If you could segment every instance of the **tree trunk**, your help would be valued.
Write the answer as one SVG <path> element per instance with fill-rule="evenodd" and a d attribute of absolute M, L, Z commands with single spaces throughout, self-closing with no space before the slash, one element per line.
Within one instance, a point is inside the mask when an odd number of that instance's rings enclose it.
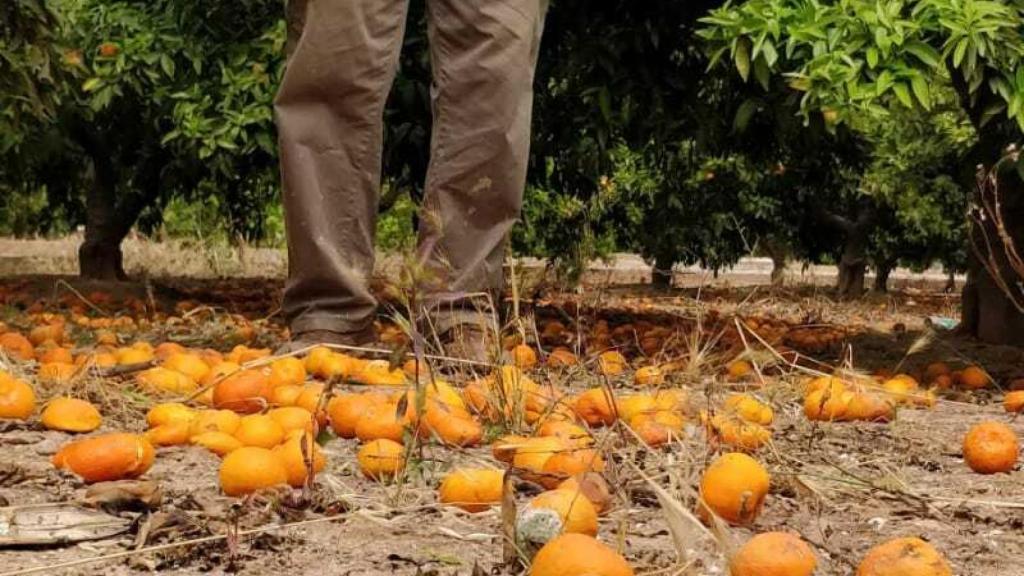
<path fill-rule="evenodd" d="M 784 284 L 787 264 L 787 252 L 784 245 L 780 244 L 771 238 L 767 238 L 761 243 L 765 251 L 772 260 L 773 267 L 771 273 L 771 286 L 780 286 Z"/>
<path fill-rule="evenodd" d="M 839 267 L 839 279 L 837 287 L 837 295 L 840 300 L 851 300 L 860 298 L 864 294 L 865 288 L 866 262 L 862 260 L 853 262 L 840 262 Z"/>
<path fill-rule="evenodd" d="M 879 293 L 884 294 L 888 292 L 888 282 L 892 271 L 895 266 L 895 262 L 891 261 L 883 261 L 875 264 L 875 277 L 873 291 Z"/>
<path fill-rule="evenodd" d="M 672 288 L 674 260 L 671 257 L 657 256 L 652 271 L 652 285 L 659 289 L 668 289 Z"/>
<path fill-rule="evenodd" d="M 843 300 L 859 299 L 865 292 L 865 280 L 867 264 L 866 254 L 868 241 L 868 225 L 862 225 L 859 218 L 858 223 L 848 229 L 842 255 L 839 263 L 837 297 Z"/>
<path fill-rule="evenodd" d="M 126 278 L 120 246 L 123 235 L 118 235 L 119 226 L 116 205 L 116 175 L 109 151 L 100 137 L 86 127 L 76 133 L 77 138 L 93 162 L 91 167 L 93 184 L 86 197 L 86 214 L 85 237 L 78 251 L 80 276 L 87 278 L 106 280 L 121 280 Z"/>
<path fill-rule="evenodd" d="M 1024 346 L 1024 314 L 1018 306 L 1024 302 L 1024 294 L 1020 287 L 1021 275 L 1011 267 L 1004 254 L 1003 244 L 996 238 L 990 217 L 985 222 L 989 239 L 994 239 L 991 254 L 1004 285 L 1016 296 L 1012 300 L 983 265 L 977 253 L 972 252 L 969 259 L 967 281 L 963 289 L 961 331 L 990 343 Z M 1012 169 L 1000 175 L 1000 194 L 1002 213 L 1008 232 L 1018 251 L 1024 248 L 1024 184 Z M 975 224 L 971 231 L 976 246 L 984 247 L 980 225 Z"/>
<path fill-rule="evenodd" d="M 1024 314 L 998 285 L 972 249 L 969 253 L 967 279 L 962 291 L 960 332 L 974 336 L 985 342 L 1024 346 Z M 1019 133 L 1015 124 L 994 122 L 982 125 L 986 110 L 1000 97 L 982 90 L 978 92 L 978 98 L 972 97 L 966 80 L 957 67 L 947 60 L 951 80 L 960 102 L 979 135 L 979 140 L 960 163 L 960 183 L 977 194 L 976 167 L 980 165 L 991 167 L 1002 157 L 1006 145 L 1019 140 Z M 1009 233 L 1019 251 L 1024 249 L 1024 184 L 1016 170 L 1010 169 L 1000 174 L 998 178 L 1002 203 L 1001 210 Z M 1011 288 L 1018 286 L 1022 278 L 1011 269 L 1003 255 L 1003 249 L 997 238 L 993 251 L 999 274 Z M 981 239 L 982 229 L 975 223 L 969 232 L 975 244 Z M 990 217 L 985 223 L 989 237 L 993 237 Z"/>
<path fill-rule="evenodd" d="M 944 293 L 951 293 L 955 291 L 956 287 L 956 271 L 951 270 L 947 272 L 947 281 L 944 287 Z"/>
<path fill-rule="evenodd" d="M 87 193 L 85 237 L 78 251 L 80 276 L 87 278 L 105 280 L 126 280 L 127 275 L 124 269 L 121 243 L 134 225 L 143 209 L 155 201 L 159 194 L 161 173 L 167 161 L 167 155 L 162 153 L 153 145 L 148 146 L 140 154 L 135 176 L 131 181 L 136 190 L 126 195 L 118 202 L 118 177 L 112 161 L 112 154 L 102 137 L 81 124 L 72 129 L 72 134 L 92 160 L 93 186 Z"/>
<path fill-rule="evenodd" d="M 816 210 L 824 221 L 842 230 L 845 235 L 844 247 L 838 266 L 837 297 L 842 300 L 858 299 L 863 295 L 867 263 L 867 249 L 870 233 L 875 223 L 875 210 L 869 199 L 865 198 L 858 204 L 856 220 L 852 220 L 830 212 L 821 206 L 815 206 Z"/>

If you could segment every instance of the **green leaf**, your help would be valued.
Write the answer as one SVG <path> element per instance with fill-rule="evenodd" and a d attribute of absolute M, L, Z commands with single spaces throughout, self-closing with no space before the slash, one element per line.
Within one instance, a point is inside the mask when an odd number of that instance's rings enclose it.
<path fill-rule="evenodd" d="M 937 50 L 931 46 L 923 42 L 915 40 L 911 40 L 904 44 L 905 50 L 913 55 L 926 65 L 932 68 L 937 68 L 940 66 L 941 56 Z"/>
<path fill-rule="evenodd" d="M 175 66 L 174 62 L 167 54 L 163 54 L 160 59 L 160 65 L 164 72 L 169 78 L 173 78 L 175 71 Z"/>
<path fill-rule="evenodd" d="M 771 40 L 767 40 L 762 47 L 762 54 L 768 67 L 773 67 L 777 61 L 778 55 L 776 50 Z"/>
<path fill-rule="evenodd" d="M 612 120 L 611 102 L 610 93 L 607 87 L 601 87 L 598 93 L 598 103 L 603 118 L 606 123 L 610 124 Z"/>
<path fill-rule="evenodd" d="M 919 74 L 913 77 L 911 81 L 911 86 L 914 94 L 923 107 L 927 110 L 931 110 L 931 102 L 929 86 L 924 76 Z"/>
<path fill-rule="evenodd" d="M 866 51 L 866 58 L 868 65 L 870 69 L 874 69 L 878 64 L 879 58 L 879 54 L 877 49 L 873 47 L 869 47 Z"/>
<path fill-rule="evenodd" d="M 734 53 L 734 58 L 737 70 L 744 81 L 748 79 L 750 71 L 750 44 L 748 39 L 744 38 L 740 38 L 736 46 Z"/>
<path fill-rule="evenodd" d="M 757 80 L 765 91 L 770 90 L 770 79 L 771 73 L 769 68 L 764 59 L 765 58 L 758 58 L 754 64 L 754 73 Z"/>
<path fill-rule="evenodd" d="M 97 90 L 102 84 L 102 79 L 94 77 L 87 80 L 83 83 L 82 88 L 83 92 L 91 92 Z"/>
<path fill-rule="evenodd" d="M 913 100 L 905 83 L 898 82 L 893 85 L 893 89 L 899 101 L 908 108 L 913 108 L 914 106 Z"/>
<path fill-rule="evenodd" d="M 176 139 L 181 133 L 177 130 L 173 130 L 164 135 L 161 141 L 161 145 L 164 145 Z"/>
<path fill-rule="evenodd" d="M 738 133 L 745 131 L 748 125 L 750 120 L 756 111 L 758 107 L 757 101 L 753 99 L 747 99 L 739 107 L 734 118 L 733 126 L 733 130 Z"/>
<path fill-rule="evenodd" d="M 959 68 L 965 54 L 969 41 L 967 37 L 963 37 L 965 38 L 961 38 L 956 47 L 953 54 L 953 66 Z"/>

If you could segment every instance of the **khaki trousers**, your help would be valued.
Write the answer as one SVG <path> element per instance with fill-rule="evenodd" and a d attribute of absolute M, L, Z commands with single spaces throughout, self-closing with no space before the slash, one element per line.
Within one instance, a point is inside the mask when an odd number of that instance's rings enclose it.
<path fill-rule="evenodd" d="M 274 105 L 279 134 L 289 262 L 283 309 L 294 334 L 315 330 L 358 332 L 373 322 L 377 302 L 367 286 L 374 267 L 374 240 L 381 171 L 384 105 L 395 75 L 406 21 L 407 0 L 290 0 L 288 66 Z M 433 137 L 420 223 L 418 260 L 429 273 L 422 287 L 434 302 L 453 301 L 468 293 L 500 290 L 506 237 L 520 213 L 528 159 L 535 67 L 547 0 L 426 0 L 432 68 Z"/>

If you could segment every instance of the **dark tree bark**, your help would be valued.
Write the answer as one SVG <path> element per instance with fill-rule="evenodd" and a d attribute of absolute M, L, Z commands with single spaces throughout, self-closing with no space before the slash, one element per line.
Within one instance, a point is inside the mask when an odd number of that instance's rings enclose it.
<path fill-rule="evenodd" d="M 867 250 L 871 228 L 874 224 L 874 211 L 868 200 L 859 204 L 856 220 L 852 220 L 819 208 L 820 216 L 828 223 L 842 230 L 845 236 L 843 250 L 838 265 L 837 297 L 843 300 L 847 300 L 860 298 L 865 293 L 865 282 L 867 263 Z"/>
<path fill-rule="evenodd" d="M 944 293 L 952 293 L 956 288 L 956 271 L 947 271 L 947 281 L 944 287 Z"/>
<path fill-rule="evenodd" d="M 132 184 L 136 190 L 119 198 L 118 189 L 120 179 L 112 160 L 112 152 L 103 137 L 88 127 L 76 125 L 71 134 L 91 159 L 93 174 L 93 188 L 87 192 L 85 238 L 78 251 L 80 276 L 87 278 L 106 280 L 123 280 L 127 278 L 124 268 L 121 244 L 135 223 L 143 209 L 158 198 L 160 187 L 160 175 L 166 163 L 165 156 L 157 153 L 154 146 L 142 151 Z"/>
<path fill-rule="evenodd" d="M 1019 287 L 1020 275 L 1009 263 L 1005 255 L 1003 245 L 998 239 L 990 218 L 983 224 L 974 223 L 970 232 L 974 246 L 982 249 L 980 254 L 972 250 L 968 265 L 967 281 L 963 289 L 961 331 L 990 343 L 1024 346 L 1024 315 L 1018 305 L 1024 302 L 1024 294 Z M 999 176 L 1002 214 L 1008 232 L 1018 250 L 1024 247 L 1024 184 L 1012 169 Z M 990 257 L 1002 282 L 997 282 L 990 271 L 982 263 L 981 259 Z M 987 233 L 990 241 L 994 240 L 990 254 L 984 250 L 985 242 L 983 236 Z M 1004 287 L 1014 292 L 1013 299 L 1004 291 Z"/>
<path fill-rule="evenodd" d="M 671 288 L 673 279 L 673 267 L 675 263 L 672 258 L 661 256 L 657 256 L 652 271 L 652 285 L 657 288 L 662 289 L 667 289 Z"/>
<path fill-rule="evenodd" d="M 962 291 L 960 332 L 973 336 L 990 343 L 1024 346 L 1024 315 L 983 266 L 973 249 L 968 258 L 967 280 Z M 1008 122 L 993 121 L 983 126 L 984 112 L 999 97 L 982 90 L 972 98 L 967 83 L 956 67 L 947 62 L 952 84 L 962 106 L 979 135 L 979 140 L 961 162 L 959 181 L 977 194 L 976 173 L 978 165 L 991 167 L 1000 159 L 1007 145 L 1019 140 L 1019 131 Z M 1002 211 L 1009 233 L 1018 249 L 1024 249 L 1024 184 L 1015 170 L 1007 170 L 998 177 L 1002 201 Z M 995 249 L 998 273 L 1012 287 L 1022 280 L 1001 255 L 1001 245 Z M 983 231 L 976 222 L 969 232 L 971 242 L 981 241 Z M 989 229 L 988 233 L 991 238 L 993 230 Z"/>
<path fill-rule="evenodd" d="M 896 262 L 895 260 L 883 260 L 875 264 L 875 277 L 873 291 L 879 293 L 883 294 L 888 292 L 888 283 L 892 270 L 895 268 Z"/>
<path fill-rule="evenodd" d="M 787 252 L 784 246 L 773 239 L 768 238 L 763 243 L 764 249 L 771 259 L 773 266 L 771 273 L 771 282 L 772 286 L 780 286 L 784 284 L 787 264 Z"/>

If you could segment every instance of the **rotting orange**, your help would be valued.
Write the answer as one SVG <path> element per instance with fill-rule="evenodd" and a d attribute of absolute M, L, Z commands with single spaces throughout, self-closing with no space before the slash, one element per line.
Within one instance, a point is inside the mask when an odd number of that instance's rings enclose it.
<path fill-rule="evenodd" d="M 845 389 L 845 385 L 839 380 L 832 380 L 827 387 L 812 391 L 805 397 L 804 406 L 805 415 L 809 420 L 824 421 L 833 421 L 843 419 L 854 396 L 852 392 Z"/>
<path fill-rule="evenodd" d="M 304 384 L 307 376 L 305 367 L 302 361 L 294 357 L 286 357 L 274 361 L 270 366 L 270 372 L 268 379 L 267 386 L 271 389 L 285 385 L 300 385 Z"/>
<path fill-rule="evenodd" d="M 190 442 L 194 445 L 203 447 L 221 457 L 225 456 L 233 451 L 243 447 L 242 443 L 240 442 L 232 435 L 217 431 L 199 433 L 191 437 Z"/>
<path fill-rule="evenodd" d="M 368 478 L 379 481 L 393 478 L 404 468 L 404 446 L 398 442 L 387 439 L 378 439 L 366 443 L 358 450 L 357 459 L 362 473 Z"/>
<path fill-rule="evenodd" d="M 748 524 L 754 521 L 762 508 L 769 489 L 770 477 L 762 465 L 754 459 L 744 453 L 727 453 L 712 462 L 703 474 L 700 485 L 701 513 L 706 514 L 708 509 L 731 524 Z"/>
<path fill-rule="evenodd" d="M 306 483 L 308 475 L 307 458 L 312 465 L 314 474 L 321 472 L 326 465 L 326 460 L 320 447 L 314 440 L 312 434 L 302 431 L 292 435 L 282 444 L 274 449 L 286 470 L 288 484 L 294 487 L 301 487 Z"/>
<path fill-rule="evenodd" d="M 154 359 L 153 351 L 142 348 L 134 347 L 123 347 L 116 350 L 115 353 L 118 365 L 127 365 L 142 364 L 150 362 Z"/>
<path fill-rule="evenodd" d="M 817 560 L 811 548 L 797 535 L 783 532 L 769 532 L 756 535 L 745 543 L 729 561 L 730 576 L 812 576 L 817 566 Z"/>
<path fill-rule="evenodd" d="M 621 555 L 589 535 L 574 533 L 565 533 L 547 542 L 536 554 L 531 564 L 529 576 L 633 576 L 633 570 Z"/>
<path fill-rule="evenodd" d="M 136 375 L 136 382 L 144 389 L 156 392 L 163 392 L 175 394 L 183 394 L 192 392 L 197 388 L 196 383 L 187 376 L 181 373 L 161 367 L 156 367 L 145 370 Z"/>
<path fill-rule="evenodd" d="M 32 344 L 38 346 L 48 341 L 59 342 L 63 341 L 65 337 L 65 324 L 61 321 L 41 325 L 33 328 L 29 331 L 28 339 Z"/>
<path fill-rule="evenodd" d="M 153 349 L 154 356 L 159 359 L 164 360 L 174 355 L 184 354 L 188 353 L 188 349 L 176 342 L 167 341 L 159 344 Z"/>
<path fill-rule="evenodd" d="M 334 396 L 328 403 L 327 409 L 330 423 L 336 434 L 343 438 L 356 438 L 356 425 L 359 419 L 370 405 L 384 403 L 388 400 L 383 394 L 371 393 L 356 394 L 352 393 L 345 393 Z"/>
<path fill-rule="evenodd" d="M 590 500 L 598 514 L 601 515 L 608 511 L 612 502 L 612 497 L 607 483 L 601 475 L 595 472 L 587 472 L 570 477 L 558 485 L 558 489 L 563 490 L 577 491 Z"/>
<path fill-rule="evenodd" d="M 207 432 L 220 432 L 233 435 L 240 425 L 241 417 L 236 413 L 230 410 L 217 410 L 204 410 L 197 412 L 194 418 L 190 422 L 190 436 L 195 436 Z"/>
<path fill-rule="evenodd" d="M 512 364 L 522 369 L 530 369 L 536 366 L 538 361 L 536 351 L 528 345 L 524 344 L 519 344 L 511 349 Z"/>
<path fill-rule="evenodd" d="M 214 387 L 213 398 L 213 405 L 219 409 L 229 409 L 242 414 L 250 414 L 260 411 L 267 403 L 266 399 L 261 397 L 267 382 L 267 376 L 263 371 L 255 369 L 245 369 L 240 371 L 232 373 Z"/>
<path fill-rule="evenodd" d="M 71 364 L 75 364 L 75 361 L 71 351 L 66 348 L 57 346 L 43 351 L 37 354 L 37 361 L 41 364 L 56 363 Z"/>
<path fill-rule="evenodd" d="M 225 361 L 218 364 L 210 369 L 205 376 L 199 383 L 205 387 L 212 387 L 232 374 L 241 370 L 241 367 L 237 364 Z"/>
<path fill-rule="evenodd" d="M 232 451 L 224 457 L 219 472 L 220 485 L 224 493 L 229 496 L 243 496 L 263 489 L 288 484 L 288 474 L 278 455 L 266 448 L 247 446 Z"/>
<path fill-rule="evenodd" d="M 870 391 L 861 391 L 854 394 L 843 416 L 843 420 L 856 420 L 872 422 L 887 422 L 895 416 L 895 400 Z"/>
<path fill-rule="evenodd" d="M 33 388 L 25 382 L 15 378 L 0 370 L 0 419 L 16 419 L 23 420 L 29 418 L 35 410 L 36 397 Z"/>
<path fill-rule="evenodd" d="M 139 477 L 149 469 L 155 459 L 155 449 L 143 436 L 127 433 L 111 433 L 73 441 L 62 446 L 52 458 L 53 464 L 58 468 L 70 470 L 89 483 Z"/>
<path fill-rule="evenodd" d="M 419 421 L 419 431 L 421 435 L 428 437 L 435 437 L 445 444 L 450 446 L 469 447 L 479 445 L 483 435 L 483 429 L 481 425 L 466 413 L 442 404 L 431 404 L 425 411 L 424 417 Z"/>
<path fill-rule="evenodd" d="M 7 332 L 0 335 L 0 351 L 12 358 L 16 360 L 27 361 L 34 359 L 35 351 L 31 342 L 21 334 L 16 332 Z"/>
<path fill-rule="evenodd" d="M 576 365 L 578 362 L 578 358 L 568 348 L 560 347 L 555 349 L 548 355 L 546 363 L 547 367 L 567 367 Z"/>
<path fill-rule="evenodd" d="M 529 438 L 523 436 L 513 435 L 506 435 L 499 438 L 492 443 L 492 456 L 497 460 L 508 464 L 512 463 L 516 452 L 519 448 L 529 442 Z"/>
<path fill-rule="evenodd" d="M 933 383 L 941 376 L 947 376 L 951 374 L 951 369 L 945 362 L 937 361 L 927 365 L 924 371 L 924 381 L 928 383 Z"/>
<path fill-rule="evenodd" d="M 732 413 L 749 422 L 766 426 L 771 424 L 774 417 L 774 413 L 771 407 L 765 404 L 756 398 L 747 394 L 735 394 L 728 397 L 724 403 L 724 411 L 727 413 Z"/>
<path fill-rule="evenodd" d="M 151 428 L 145 432 L 144 436 L 149 442 L 155 446 L 175 446 L 188 444 L 190 441 L 190 424 L 188 421 L 174 420 Z"/>
<path fill-rule="evenodd" d="M 537 428 L 536 435 L 542 437 L 547 436 L 556 437 L 562 439 L 567 446 L 583 448 L 592 445 L 594 440 L 588 431 L 583 427 L 571 422 L 563 420 L 547 420 L 542 425 Z"/>
<path fill-rule="evenodd" d="M 355 374 L 361 371 L 367 363 L 365 360 L 340 353 L 332 353 L 322 361 L 317 376 L 325 380 L 329 380 L 339 378 L 350 378 Z"/>
<path fill-rule="evenodd" d="M 267 415 L 278 423 L 282 428 L 286 434 L 294 430 L 304 430 L 311 433 L 313 432 L 313 414 L 304 408 L 296 406 L 283 407 L 275 408 L 268 411 Z"/>
<path fill-rule="evenodd" d="M 876 546 L 867 553 L 857 569 L 856 576 L 952 576 L 952 571 L 943 556 L 929 544 L 918 538 L 897 538 Z"/>
<path fill-rule="evenodd" d="M 540 484 L 551 490 L 567 479 L 578 474 L 593 472 L 603 472 L 605 468 L 605 462 L 600 452 L 594 449 L 583 448 L 571 450 L 566 450 L 554 453 L 546 460 L 542 469 L 542 473 L 539 477 Z"/>
<path fill-rule="evenodd" d="M 504 471 L 495 469 L 483 469 L 463 468 L 451 472 L 444 477 L 439 489 L 439 498 L 442 503 L 455 506 L 471 513 L 481 512 L 501 502 L 503 490 Z"/>
<path fill-rule="evenodd" d="M 315 413 L 318 417 L 318 421 L 322 424 L 326 423 L 326 413 L 322 411 L 318 412 L 321 408 L 320 404 L 325 388 L 324 383 L 318 382 L 311 382 L 303 386 L 301 392 L 295 400 L 294 405 L 305 409 L 311 413 Z"/>
<path fill-rule="evenodd" d="M 726 371 L 727 375 L 730 380 L 741 380 L 755 373 L 753 367 L 747 360 L 737 359 L 729 363 L 726 367 Z"/>
<path fill-rule="evenodd" d="M 334 353 L 330 349 L 324 346 L 318 346 L 309 351 L 305 358 L 304 367 L 307 373 L 323 377 L 321 369 L 325 360 Z"/>
<path fill-rule="evenodd" d="M 652 387 L 659 386 L 665 383 L 665 375 L 659 366 L 645 366 L 636 370 L 634 374 L 634 381 L 636 385 L 646 387 Z"/>
<path fill-rule="evenodd" d="M 80 433 L 93 431 L 101 426 L 102 418 L 98 409 L 90 402 L 76 398 L 58 397 L 49 401 L 43 410 L 41 416 L 41 422 L 47 429 Z"/>
<path fill-rule="evenodd" d="M 1019 455 L 1020 448 L 1018 439 L 1013 429 L 1004 423 L 992 421 L 986 421 L 973 426 L 966 435 L 963 442 L 963 452 L 965 461 L 972 470 L 981 474 L 991 474 L 1011 471 L 1016 465 Z"/>
<path fill-rule="evenodd" d="M 1009 413 L 1019 413 L 1024 412 L 1024 390 L 1015 390 L 1007 393 L 1004 398 L 1003 403 L 1005 411 Z"/>
<path fill-rule="evenodd" d="M 400 368 L 392 369 L 388 360 L 375 360 L 366 363 L 363 367 L 352 375 L 352 379 L 358 383 L 371 386 L 403 386 L 408 382 L 405 374 Z"/>
<path fill-rule="evenodd" d="M 623 373 L 628 366 L 628 362 L 620 352 L 613 350 L 602 352 L 598 358 L 598 369 L 600 373 L 606 376 L 615 376 Z"/>
<path fill-rule="evenodd" d="M 265 414 L 249 414 L 241 417 L 238 427 L 233 434 L 244 446 L 252 446 L 264 448 L 272 448 L 278 445 L 284 440 L 285 430 L 276 420 Z"/>
<path fill-rule="evenodd" d="M 295 386 L 287 385 L 274 388 L 267 399 L 271 405 L 278 406 L 294 406 L 304 390 L 302 386 Z"/>
<path fill-rule="evenodd" d="M 225 358 L 225 360 L 241 365 L 270 356 L 272 352 L 269 348 L 253 349 L 243 345 L 239 345 L 234 347 L 230 353 Z"/>
<path fill-rule="evenodd" d="M 403 414 L 400 419 L 396 413 L 398 406 L 392 403 L 381 403 L 368 406 L 356 423 L 355 429 L 356 437 L 365 442 L 378 439 L 388 439 L 401 443 L 408 421 Z"/>
<path fill-rule="evenodd" d="M 563 440 L 556 437 L 528 438 L 517 446 L 512 462 L 513 466 L 524 472 L 524 477 L 531 479 L 536 479 L 543 477 L 544 467 L 547 461 L 555 454 L 569 449 Z"/>
<path fill-rule="evenodd" d="M 655 398 L 649 394 L 631 394 L 633 395 L 622 396 L 616 399 L 616 405 L 618 417 L 623 421 L 628 423 L 632 421 L 634 417 L 644 413 L 651 413 L 657 411 L 656 402 Z"/>
<path fill-rule="evenodd" d="M 185 375 L 195 382 L 201 382 L 210 372 L 210 368 L 197 354 L 187 353 L 175 353 L 170 355 L 163 361 L 162 366 L 167 369 L 176 371 Z"/>
<path fill-rule="evenodd" d="M 747 421 L 734 415 L 722 414 L 716 414 L 710 421 L 709 431 L 724 444 L 737 450 L 754 451 L 767 444 L 771 437 L 771 430 L 759 424 Z"/>
<path fill-rule="evenodd" d="M 72 382 L 79 373 L 79 367 L 72 364 L 60 362 L 53 362 L 40 365 L 37 374 L 38 379 L 41 383 L 54 384 L 66 384 Z"/>
<path fill-rule="evenodd" d="M 988 374 L 981 368 L 977 366 L 970 366 L 958 372 L 956 379 L 957 383 L 962 387 L 969 390 L 977 390 L 989 386 L 992 380 Z"/>
<path fill-rule="evenodd" d="M 603 387 L 596 387 L 581 393 L 576 399 L 573 405 L 574 410 L 577 416 L 592 426 L 612 425 L 618 416 L 611 392 Z"/>
<path fill-rule="evenodd" d="M 563 533 L 579 533 L 593 536 L 597 536 L 598 526 L 598 516 L 594 505 L 580 491 L 566 490 L 548 490 L 533 498 L 528 504 L 528 508 L 544 508 L 554 510 L 562 520 Z"/>

